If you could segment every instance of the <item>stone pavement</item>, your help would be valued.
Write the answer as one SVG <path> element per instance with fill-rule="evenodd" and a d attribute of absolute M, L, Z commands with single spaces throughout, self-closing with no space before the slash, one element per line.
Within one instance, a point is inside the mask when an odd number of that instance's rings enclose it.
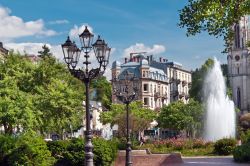
<path fill-rule="evenodd" d="M 250 166 L 250 163 L 243 163 L 245 164 L 236 163 L 233 161 L 233 157 L 231 156 L 227 157 L 193 157 L 187 158 L 183 157 L 182 159 L 184 163 L 179 166 Z M 176 166 L 178 165 L 174 165 L 172 166 Z"/>
<path fill-rule="evenodd" d="M 233 161 L 233 157 L 231 156 L 219 157 L 221 156 L 215 157 L 217 156 L 197 157 L 181 157 L 180 153 L 166 154 L 149 154 L 145 152 L 141 151 L 136 151 L 138 152 L 133 152 L 132 160 L 133 164 L 133 166 L 250 166 L 250 163 L 243 163 L 245 164 L 236 163 Z M 124 166 L 125 164 L 125 152 L 120 152 L 116 160 L 114 165 L 117 166 Z"/>

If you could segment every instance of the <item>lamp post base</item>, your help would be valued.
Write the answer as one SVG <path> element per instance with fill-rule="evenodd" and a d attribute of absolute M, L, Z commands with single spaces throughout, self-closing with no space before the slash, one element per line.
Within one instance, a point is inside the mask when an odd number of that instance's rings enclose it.
<path fill-rule="evenodd" d="M 132 166 L 131 153 L 132 151 L 131 146 L 131 142 L 129 142 L 127 143 L 126 154 L 126 166 Z"/>

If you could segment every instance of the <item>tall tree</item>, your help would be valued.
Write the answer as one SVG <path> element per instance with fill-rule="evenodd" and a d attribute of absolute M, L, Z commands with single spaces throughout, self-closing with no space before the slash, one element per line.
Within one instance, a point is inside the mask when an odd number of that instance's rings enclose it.
<path fill-rule="evenodd" d="M 92 81 L 91 88 L 94 95 L 93 96 L 93 100 L 100 101 L 104 107 L 104 109 L 110 109 L 112 97 L 112 95 L 111 90 L 112 92 L 111 83 L 105 78 L 107 77 L 102 76 Z"/>
<path fill-rule="evenodd" d="M 180 19 L 179 26 L 187 29 L 187 36 L 194 35 L 203 31 L 207 31 L 211 35 L 218 37 L 223 36 L 225 40 L 225 43 L 228 49 L 231 40 L 233 36 L 233 31 L 232 33 L 231 27 L 233 24 L 238 22 L 242 16 L 250 14 L 250 0 L 189 0 L 187 5 L 182 9 L 180 11 Z"/>
<path fill-rule="evenodd" d="M 71 75 L 68 71 L 65 65 L 60 63 L 53 57 L 46 57 L 39 62 L 35 71 L 34 83 L 36 86 L 34 91 L 37 95 L 34 102 L 37 110 L 42 111 L 42 118 L 40 126 L 40 132 L 56 132 L 62 134 L 64 130 L 69 130 L 70 126 L 72 126 L 74 130 L 82 124 L 83 116 L 83 111 L 82 102 L 84 99 L 84 89 L 82 83 Z"/>
<path fill-rule="evenodd" d="M 134 102 L 132 102 L 129 107 L 130 115 L 129 120 L 130 118 L 130 127 L 132 131 L 132 133 L 137 133 L 146 129 L 149 127 L 151 122 L 155 119 L 156 119 L 157 114 L 153 111 L 149 109 L 143 107 L 142 103 L 138 101 Z M 109 123 L 111 123 L 111 125 L 117 124 L 119 128 L 119 133 L 122 137 L 126 135 L 126 113 L 125 106 L 120 104 L 112 104 L 111 107 L 110 111 L 104 112 L 102 112 L 100 119 L 104 124 Z"/>
<path fill-rule="evenodd" d="M 162 108 L 160 113 L 157 119 L 157 121 L 160 127 L 172 129 L 178 131 L 185 131 L 188 137 L 193 137 L 196 135 L 201 133 L 202 128 L 203 124 L 202 124 L 204 112 L 201 104 L 195 100 L 191 99 L 189 103 L 185 104 L 181 101 L 174 102 Z"/>
<path fill-rule="evenodd" d="M 35 116 L 35 112 L 32 103 L 32 95 L 27 92 L 28 86 L 32 79 L 32 73 L 33 67 L 31 63 L 24 58 L 19 55 L 16 55 L 12 52 L 4 59 L 4 61 L 0 61 L 0 123 L 4 128 L 5 133 L 12 134 L 15 129 L 20 130 L 20 126 L 24 130 L 33 129 L 36 125 L 38 121 Z"/>
<path fill-rule="evenodd" d="M 52 52 L 51 54 L 49 47 L 48 46 L 47 47 L 45 43 L 42 47 L 42 51 L 38 51 L 38 57 L 42 58 L 43 59 L 47 57 L 51 57 L 52 56 Z"/>
<path fill-rule="evenodd" d="M 62 133 L 62 131 L 70 128 L 70 124 L 73 127 L 77 127 L 82 124 L 83 116 L 83 111 L 82 104 L 84 93 L 84 89 L 82 83 L 71 75 L 66 68 L 66 66 L 60 63 L 53 57 L 46 57 L 36 64 L 33 63 L 24 56 L 10 52 L 10 54 L 5 57 L 4 61 L 0 61 L 0 126 L 4 126 L 6 133 L 12 134 L 15 128 L 20 131 L 25 130 L 38 130 L 42 132 L 53 132 Z"/>
<path fill-rule="evenodd" d="M 202 67 L 197 69 L 193 72 L 192 73 L 192 84 L 191 88 L 189 92 L 190 93 L 190 97 L 197 101 L 202 102 L 203 91 L 202 93 L 203 82 L 207 73 L 208 70 L 212 67 L 214 63 L 212 59 L 209 59 L 205 61 L 205 63 L 201 66 Z"/>

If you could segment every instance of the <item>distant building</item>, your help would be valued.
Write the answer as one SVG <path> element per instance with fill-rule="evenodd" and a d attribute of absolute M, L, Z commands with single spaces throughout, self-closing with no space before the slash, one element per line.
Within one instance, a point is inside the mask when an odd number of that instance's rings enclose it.
<path fill-rule="evenodd" d="M 139 89 L 138 100 L 142 101 L 144 106 L 149 108 L 153 110 L 159 110 L 163 105 L 167 105 L 171 102 L 178 100 L 182 100 L 185 103 L 187 103 L 189 99 L 189 90 L 191 83 L 191 72 L 183 69 L 181 64 L 174 62 L 168 62 L 168 59 L 160 58 L 158 62 L 154 59 L 153 55 L 149 56 L 146 56 L 142 54 L 133 55 L 132 52 L 129 59 L 125 58 L 125 61 L 122 65 L 119 61 L 114 61 L 112 65 L 112 87 L 116 86 L 117 83 L 116 78 L 121 74 L 126 71 L 128 71 L 135 74 L 139 81 Z M 111 100 L 115 103 L 119 103 L 119 102 L 115 95 L 113 95 Z"/>
<path fill-rule="evenodd" d="M 36 55 L 32 54 L 29 54 L 25 55 L 26 58 L 32 62 L 36 64 L 40 59 L 41 61 L 41 58 Z"/>
<path fill-rule="evenodd" d="M 227 58 L 228 64 L 228 71 L 230 83 L 232 90 L 233 96 L 233 100 L 236 106 L 240 109 L 242 114 L 243 113 L 250 112 L 250 50 L 247 44 L 249 40 L 249 32 L 250 32 L 248 28 L 248 17 L 247 16 L 243 17 L 242 17 L 240 21 L 232 27 L 234 31 L 234 39 L 232 42 L 231 49 L 228 54 Z"/>
<path fill-rule="evenodd" d="M 1 41 L 0 43 L 0 58 L 6 56 L 7 55 L 9 51 L 3 47 L 3 43 Z"/>

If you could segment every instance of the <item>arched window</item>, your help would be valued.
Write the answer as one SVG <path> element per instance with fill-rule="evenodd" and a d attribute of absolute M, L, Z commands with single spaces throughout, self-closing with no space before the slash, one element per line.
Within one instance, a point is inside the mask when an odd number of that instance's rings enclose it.
<path fill-rule="evenodd" d="M 237 106 L 240 110 L 241 108 L 241 95 L 240 88 L 237 88 Z"/>
<path fill-rule="evenodd" d="M 240 29 L 239 24 L 236 24 L 234 29 L 235 33 L 235 48 L 240 48 Z"/>

